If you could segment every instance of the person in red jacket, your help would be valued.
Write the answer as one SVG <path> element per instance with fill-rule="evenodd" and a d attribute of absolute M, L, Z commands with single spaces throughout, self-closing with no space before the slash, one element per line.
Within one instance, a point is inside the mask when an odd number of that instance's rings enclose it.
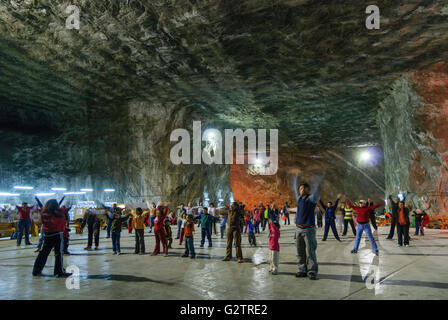
<path fill-rule="evenodd" d="M 63 245 L 64 239 L 63 235 L 66 229 L 66 217 L 60 209 L 57 200 L 53 199 L 46 202 L 42 210 L 43 246 L 35 261 L 32 274 L 35 276 L 40 276 L 45 265 L 48 257 L 52 249 L 54 249 L 55 255 L 54 275 L 61 277 L 67 277 L 71 275 L 71 273 L 66 273 L 63 267 Z"/>
<path fill-rule="evenodd" d="M 19 215 L 18 226 L 17 242 L 17 246 L 21 246 L 22 236 L 24 232 L 25 236 L 25 244 L 28 245 L 32 245 L 32 244 L 29 240 L 29 236 L 31 225 L 30 211 L 31 211 L 34 206 L 28 207 L 27 203 L 25 201 L 20 208 L 20 206 L 16 206 Z"/>
<path fill-rule="evenodd" d="M 168 213 L 168 206 L 163 206 L 163 202 L 157 207 L 156 212 L 156 216 L 154 220 L 155 245 L 155 249 L 151 255 L 158 255 L 160 252 L 160 241 L 162 244 L 163 248 L 163 252 L 167 257 L 168 255 L 168 250 L 167 241 L 165 236 L 164 225 L 164 221 Z"/>
<path fill-rule="evenodd" d="M 358 250 L 360 241 L 362 236 L 362 233 L 365 232 L 371 244 L 372 248 L 376 255 L 379 255 L 379 251 L 378 249 L 370 227 L 370 215 L 373 210 L 383 205 L 383 201 L 375 205 L 367 206 L 366 200 L 359 200 L 361 206 L 355 206 L 351 203 L 348 198 L 345 205 L 355 210 L 356 214 L 357 224 L 356 236 L 354 249 L 350 252 L 356 254 Z"/>

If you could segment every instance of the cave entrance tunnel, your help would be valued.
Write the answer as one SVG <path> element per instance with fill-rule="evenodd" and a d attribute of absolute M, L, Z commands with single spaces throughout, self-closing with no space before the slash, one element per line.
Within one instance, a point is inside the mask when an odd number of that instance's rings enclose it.
<path fill-rule="evenodd" d="M 80 29 L 67 27 L 64 3 L 42 4 L 38 1 L 5 1 L 0 4 L 0 166 L 2 201 L 21 202 L 20 196 L 31 200 L 34 193 L 64 193 L 51 188 L 64 187 L 73 201 L 140 202 L 165 199 L 175 202 L 205 200 L 223 203 L 233 199 L 251 204 L 274 201 L 279 205 L 295 201 L 295 187 L 298 181 L 308 181 L 323 175 L 322 198 L 330 201 L 340 192 L 353 199 L 366 198 L 378 199 L 402 191 L 416 208 L 431 201 L 431 215 L 447 215 L 448 107 L 448 29 L 445 1 L 428 1 L 405 6 L 393 1 L 381 2 L 382 21 L 380 30 L 365 30 L 363 1 L 349 1 L 343 6 L 293 1 L 260 1 L 231 5 L 226 1 L 187 1 L 177 9 L 136 1 L 111 1 L 110 6 L 88 2 L 79 5 Z M 278 129 L 278 170 L 273 175 L 261 175 L 255 166 L 239 165 L 173 164 L 170 157 L 172 131 L 181 127 L 193 132 L 193 121 L 201 121 L 202 129 Z M 32 185 L 34 190 L 13 190 L 14 186 Z M 191 158 L 198 152 L 193 146 Z"/>

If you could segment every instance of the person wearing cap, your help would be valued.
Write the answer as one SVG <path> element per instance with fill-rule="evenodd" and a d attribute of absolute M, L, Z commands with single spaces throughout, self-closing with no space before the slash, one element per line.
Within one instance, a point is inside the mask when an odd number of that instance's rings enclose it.
<path fill-rule="evenodd" d="M 375 209 L 383 205 L 383 202 L 377 203 L 376 205 L 368 206 L 365 200 L 359 200 L 360 206 L 356 206 L 351 203 L 348 198 L 345 205 L 355 210 L 356 214 L 357 222 L 357 227 L 354 248 L 350 253 L 356 254 L 358 250 L 360 241 L 362 236 L 363 232 L 365 232 L 371 244 L 372 248 L 376 255 L 379 255 L 379 251 L 377 247 L 376 243 L 371 230 L 369 221 L 370 219 L 370 212 Z"/>

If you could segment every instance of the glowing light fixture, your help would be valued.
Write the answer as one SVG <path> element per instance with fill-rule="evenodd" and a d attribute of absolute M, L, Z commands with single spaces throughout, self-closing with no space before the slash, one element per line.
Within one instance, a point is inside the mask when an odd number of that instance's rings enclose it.
<path fill-rule="evenodd" d="M 115 189 L 104 189 L 104 192 L 115 192 Z"/>
<path fill-rule="evenodd" d="M 222 202 L 225 200 L 221 198 L 220 197 L 219 201 Z"/>
<path fill-rule="evenodd" d="M 34 195 L 36 196 L 43 197 L 48 196 L 52 196 L 56 194 L 54 193 L 38 193 Z"/>
<path fill-rule="evenodd" d="M 23 186 L 14 186 L 14 189 L 23 190 L 33 190 L 34 188 L 35 187 Z"/>
<path fill-rule="evenodd" d="M 51 188 L 52 191 L 67 191 L 67 189 L 65 188 Z"/>
<path fill-rule="evenodd" d="M 68 192 L 64 193 L 64 195 L 82 195 L 87 193 L 85 192 Z"/>
<path fill-rule="evenodd" d="M 5 193 L 1 192 L 0 195 L 1 196 L 7 196 L 5 197 L 10 196 L 20 196 L 20 194 L 12 193 Z"/>
<path fill-rule="evenodd" d="M 80 189 L 80 191 L 85 192 L 93 192 L 93 189 Z"/>
<path fill-rule="evenodd" d="M 366 151 L 363 151 L 360 156 L 361 160 L 365 161 L 369 161 L 370 160 L 372 156 L 370 152 Z"/>

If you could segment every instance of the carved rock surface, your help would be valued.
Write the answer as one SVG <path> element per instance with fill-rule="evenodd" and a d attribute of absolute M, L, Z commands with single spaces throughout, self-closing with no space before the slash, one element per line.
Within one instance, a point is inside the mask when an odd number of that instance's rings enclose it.
<path fill-rule="evenodd" d="M 381 10 L 381 30 L 365 29 L 366 2 L 357 0 L 325 2 L 305 0 L 262 0 L 240 1 L 210 0 L 98 1 L 82 0 L 74 2 L 81 10 L 80 30 L 66 29 L 67 8 L 73 1 L 15 0 L 0 2 L 0 188 L 7 191 L 15 184 L 32 184 L 42 193 L 54 186 L 63 185 L 73 191 L 90 186 L 98 191 L 87 197 L 102 200 L 135 201 L 163 198 L 187 201 L 203 197 L 230 199 L 233 185 L 237 194 L 241 194 L 246 178 L 242 172 L 234 179 L 234 167 L 197 165 L 173 166 L 169 160 L 170 132 L 176 127 L 190 128 L 192 120 L 202 120 L 203 127 L 228 128 L 278 128 L 281 152 L 298 154 L 303 159 L 319 153 L 325 160 L 320 169 L 328 168 L 324 194 L 334 198 L 333 189 L 342 189 L 356 197 L 356 190 L 364 189 L 364 180 L 351 177 L 349 165 L 335 164 L 328 152 L 336 152 L 349 162 L 354 160 L 347 152 L 352 147 L 368 145 L 381 146 L 385 151 L 386 184 L 423 188 L 433 183 L 439 191 L 446 187 L 446 159 L 443 143 L 443 113 L 438 110 L 447 106 L 438 90 L 442 87 L 437 70 L 424 68 L 448 59 L 448 8 L 445 0 L 376 1 Z M 272 184 L 283 196 L 290 187 L 285 185 L 293 174 L 283 168 Z M 412 97 L 412 103 L 424 105 L 426 118 L 411 116 L 406 96 Z M 288 160 L 282 162 L 306 172 L 315 165 Z M 403 133 L 389 126 L 391 116 L 400 117 Z M 407 143 L 406 136 L 412 134 L 420 139 L 427 133 L 427 142 Z M 402 84 L 400 76 L 412 78 L 417 87 Z M 373 178 L 380 187 L 384 180 L 381 173 L 371 173 Z M 394 155 L 395 141 L 399 137 L 402 155 Z M 103 188 L 116 188 L 115 195 L 104 195 Z M 378 187 L 371 186 L 366 189 L 373 196 Z M 349 186 L 336 174 L 347 175 Z M 428 130 L 423 130 L 421 121 L 428 121 Z M 413 171 L 411 183 L 405 170 Z"/>
<path fill-rule="evenodd" d="M 392 93 L 381 104 L 381 109 L 378 116 L 378 122 L 381 130 L 386 161 L 385 169 L 386 185 L 388 192 L 399 190 L 408 192 L 408 201 L 418 208 L 424 208 L 423 200 L 427 197 L 432 205 L 430 212 L 434 215 L 448 215 L 448 173 L 447 169 L 448 145 L 448 132 L 446 124 L 448 117 L 448 65 L 442 62 L 412 73 L 408 77 L 404 77 L 396 82 L 392 87 Z"/>

